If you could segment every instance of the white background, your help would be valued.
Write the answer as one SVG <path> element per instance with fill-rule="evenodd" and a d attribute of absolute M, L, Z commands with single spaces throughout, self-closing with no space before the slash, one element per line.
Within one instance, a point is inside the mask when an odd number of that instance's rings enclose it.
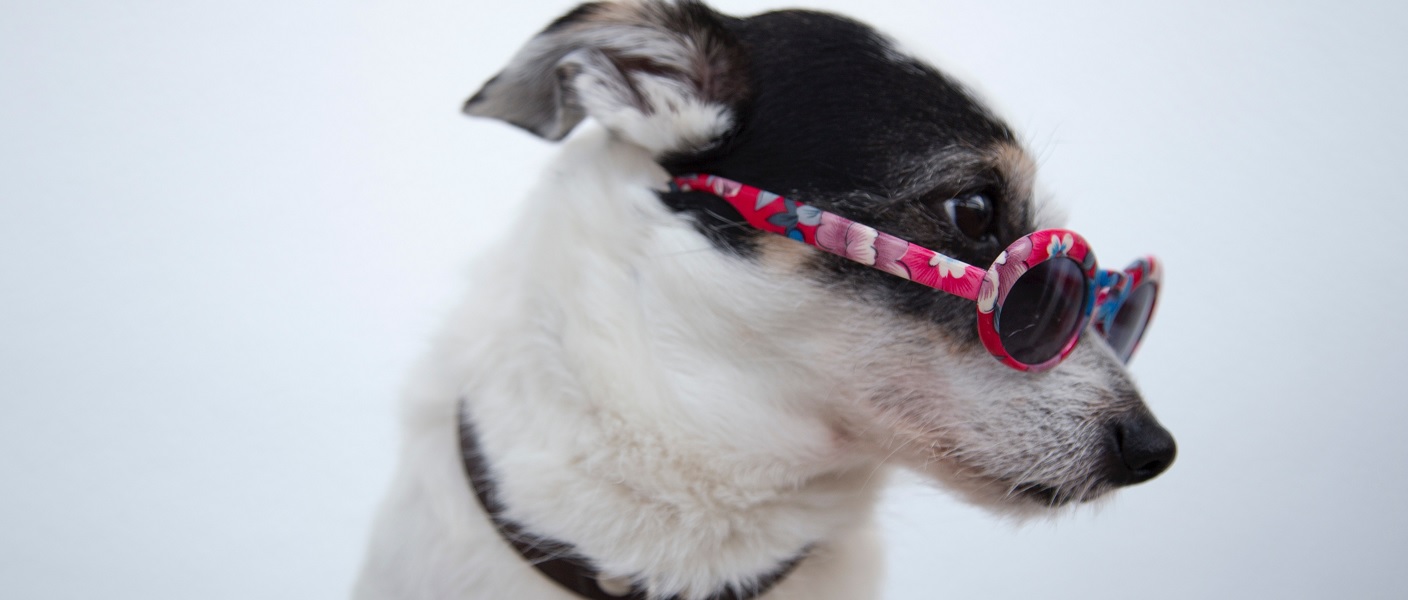
<path fill-rule="evenodd" d="M 335 598 L 347 595 L 373 510 L 389 479 L 395 447 L 393 403 L 404 375 L 450 303 L 467 286 L 462 267 L 487 237 L 502 234 L 516 201 L 554 147 L 502 124 L 464 119 L 456 109 L 528 36 L 571 6 L 568 2 L 98 1 L 3 2 L 0 12 L 0 595 L 8 598 Z M 1154 328 L 1133 367 L 1153 408 L 1179 440 L 1180 456 L 1170 472 L 1098 509 L 1018 528 L 915 483 L 899 486 L 883 509 L 891 550 L 888 598 L 1402 598 L 1408 554 L 1408 408 L 1404 396 L 1404 208 L 1406 4 L 1259 2 L 944 2 L 816 2 L 870 22 L 975 83 L 1042 158 L 1042 179 L 1110 265 L 1151 250 L 1166 260 L 1168 282 Z M 719 0 L 721 10 L 745 15 L 780 3 Z"/>

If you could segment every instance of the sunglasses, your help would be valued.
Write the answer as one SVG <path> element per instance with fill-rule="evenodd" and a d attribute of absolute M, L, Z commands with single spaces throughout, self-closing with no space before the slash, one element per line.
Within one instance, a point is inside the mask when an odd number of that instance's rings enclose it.
<path fill-rule="evenodd" d="M 1088 324 L 1105 339 L 1120 360 L 1127 362 L 1136 350 L 1154 312 L 1161 279 L 1160 264 L 1152 257 L 1141 258 L 1123 272 L 1097 269 L 1095 257 L 1084 238 L 1069 230 L 1051 229 L 1029 233 L 1010 244 L 986 271 L 838 215 L 718 176 L 695 174 L 675 177 L 670 190 L 710 192 L 732 204 L 752 227 L 807 243 L 822 250 L 944 292 L 977 302 L 977 330 L 986 349 L 1003 363 L 1018 370 L 1037 372 L 1053 368 L 1072 352 Z"/>

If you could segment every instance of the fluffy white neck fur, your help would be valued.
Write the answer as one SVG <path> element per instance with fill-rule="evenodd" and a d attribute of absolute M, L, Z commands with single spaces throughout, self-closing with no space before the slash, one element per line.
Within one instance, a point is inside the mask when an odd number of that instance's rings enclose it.
<path fill-rule="evenodd" d="M 485 255 L 473 280 L 474 289 L 408 393 L 401 472 L 382 514 L 359 593 L 363 597 L 569 598 L 516 556 L 491 528 L 460 474 L 455 425 L 456 401 L 464 399 L 510 517 L 534 532 L 573 544 L 608 576 L 634 576 L 658 593 L 703 597 L 725 584 L 746 583 L 813 544 L 812 554 L 767 598 L 862 598 L 874 595 L 880 560 L 868 516 L 885 477 L 874 457 L 855 450 L 844 433 L 843 379 L 827 371 L 846 357 L 831 336 L 809 336 L 809 322 L 843 319 L 852 306 L 824 300 L 823 288 L 787 276 L 778 260 L 756 263 L 726 257 L 648 191 L 662 186 L 667 176 L 645 151 L 593 130 L 573 138 L 536 191 L 512 236 Z"/>

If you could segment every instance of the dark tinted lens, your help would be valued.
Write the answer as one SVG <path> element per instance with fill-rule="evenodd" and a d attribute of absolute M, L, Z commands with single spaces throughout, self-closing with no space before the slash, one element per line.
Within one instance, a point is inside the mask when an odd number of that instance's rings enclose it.
<path fill-rule="evenodd" d="M 1157 291 L 1156 284 L 1146 283 L 1133 290 L 1124 302 L 1106 330 L 1106 340 L 1119 358 L 1127 362 L 1131 356 L 1147 324 Z"/>
<path fill-rule="evenodd" d="M 1083 321 L 1082 309 L 1088 288 L 1086 278 L 1079 264 L 1070 258 L 1058 257 L 1042 263 L 1023 274 L 1011 288 L 995 322 L 996 327 L 1004 348 L 1011 357 L 1025 364 L 1035 365 L 1055 357 L 1076 334 Z"/>

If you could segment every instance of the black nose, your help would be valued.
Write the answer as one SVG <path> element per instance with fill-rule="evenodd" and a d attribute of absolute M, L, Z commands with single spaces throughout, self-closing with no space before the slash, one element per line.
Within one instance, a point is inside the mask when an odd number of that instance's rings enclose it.
<path fill-rule="evenodd" d="M 1120 417 L 1109 425 L 1109 438 L 1111 449 L 1111 456 L 1108 462 L 1107 475 L 1112 483 L 1123 485 L 1140 483 L 1153 478 L 1167 469 L 1176 457 L 1176 444 L 1170 433 L 1160 425 L 1147 410 L 1138 410 Z"/>

